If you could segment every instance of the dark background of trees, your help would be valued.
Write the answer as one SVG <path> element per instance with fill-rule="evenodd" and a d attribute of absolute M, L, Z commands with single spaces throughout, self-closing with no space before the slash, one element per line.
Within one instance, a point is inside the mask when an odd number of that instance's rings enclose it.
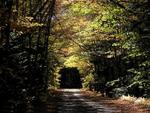
<path fill-rule="evenodd" d="M 47 88 L 48 87 L 49 71 L 51 64 L 49 67 L 48 56 L 48 40 L 51 28 L 51 21 L 54 9 L 55 4 L 55 0 L 1 0 L 0 3 L 0 113 L 6 113 L 10 112 L 15 113 L 22 113 L 27 112 L 30 105 L 39 102 L 42 94 L 46 94 Z"/>
<path fill-rule="evenodd" d="M 82 88 L 82 86 L 81 77 L 78 69 L 76 68 L 64 68 L 62 69 L 61 69 L 59 73 L 60 73 L 61 77 L 60 75 L 60 88 L 75 88 L 73 89 L 78 88 Z"/>

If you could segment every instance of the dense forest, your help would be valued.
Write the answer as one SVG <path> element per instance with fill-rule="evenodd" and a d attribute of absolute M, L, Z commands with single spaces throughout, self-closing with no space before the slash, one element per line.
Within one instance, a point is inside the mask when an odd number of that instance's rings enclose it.
<path fill-rule="evenodd" d="M 129 95 L 139 97 L 150 98 L 150 6 L 150 0 L 1 0 L 0 3 L 0 113 L 26 113 L 30 106 L 47 99 L 48 91 L 51 88 L 57 88 L 61 87 L 61 74 L 61 70 L 74 75 L 81 76 L 82 85 L 77 82 L 73 83 L 90 90 L 94 90 L 101 93 L 105 96 L 113 97 L 117 98 L 123 95 Z M 71 69 L 73 72 L 65 71 Z"/>

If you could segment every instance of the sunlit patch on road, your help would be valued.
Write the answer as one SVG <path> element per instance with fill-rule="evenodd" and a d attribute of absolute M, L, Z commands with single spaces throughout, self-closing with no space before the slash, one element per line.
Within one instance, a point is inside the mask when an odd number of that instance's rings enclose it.
<path fill-rule="evenodd" d="M 80 92 L 80 89 L 59 89 L 59 91 L 68 92 L 74 92 L 72 93 Z"/>

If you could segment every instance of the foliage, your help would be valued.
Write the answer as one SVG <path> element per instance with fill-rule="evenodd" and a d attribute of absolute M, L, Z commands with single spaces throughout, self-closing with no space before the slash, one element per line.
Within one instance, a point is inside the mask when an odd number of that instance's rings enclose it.
<path fill-rule="evenodd" d="M 24 30 L 22 29 L 26 30 L 28 29 L 41 27 L 44 25 L 42 23 L 34 22 L 33 21 L 33 17 L 20 17 L 14 22 L 12 22 L 12 26 L 11 24 L 12 28 L 16 28 L 18 30 Z"/>
<path fill-rule="evenodd" d="M 5 0 L 7 1 L 2 0 L 0 3 L 0 43 L 0 101 L 1 99 L 0 106 L 0 112 L 5 113 L 24 113 L 28 111 L 33 111 L 33 107 L 32 107 L 35 103 L 39 103 L 47 93 L 48 83 L 49 79 L 49 75 L 53 68 L 49 66 L 48 57 L 48 40 L 50 33 L 51 26 L 50 25 L 53 13 L 55 2 L 55 0 L 42 1 L 38 2 L 35 0 L 26 0 L 28 1 L 20 0 Z M 53 63 L 52 57 L 50 63 Z M 47 6 L 49 6 L 48 8 L 47 10 Z M 46 11 L 42 11 L 46 9 Z"/>
<path fill-rule="evenodd" d="M 85 77 L 83 83 L 83 87 L 85 88 L 89 88 L 90 86 L 90 82 L 91 84 L 94 80 L 94 78 L 91 72 L 90 74 Z"/>
<path fill-rule="evenodd" d="M 132 90 L 126 92 L 134 95 L 139 96 L 134 93 L 133 89 L 136 90 L 136 87 L 134 87 L 133 83 L 142 83 L 148 78 L 149 74 L 149 43 L 148 45 L 149 39 L 145 37 L 149 37 L 149 24 L 148 17 L 149 19 L 148 13 L 149 9 L 148 7 L 149 1 L 137 1 L 134 3 L 129 1 L 125 2 L 121 0 L 113 1 L 64 1 L 62 4 L 63 7 L 58 14 L 59 25 L 56 24 L 57 29 L 56 32 L 62 32 L 61 37 L 67 40 L 70 40 L 69 43 L 74 43 L 64 46 L 65 50 L 69 53 L 64 61 L 65 65 L 70 66 L 75 66 L 80 67 L 79 61 L 82 67 L 84 67 L 79 69 L 85 71 L 87 66 L 83 66 L 88 64 L 93 65 L 95 70 L 94 75 L 92 75 L 91 71 L 88 71 L 88 74 L 85 74 L 85 84 L 89 85 L 86 81 L 89 77 L 93 76 L 95 82 L 103 82 L 107 84 L 107 82 L 114 83 L 115 80 L 118 80 L 118 85 L 112 84 L 111 83 L 112 89 L 106 87 L 107 92 L 107 88 L 111 91 L 115 90 L 118 91 L 118 89 L 124 87 L 126 90 L 130 85 Z M 145 84 L 146 84 L 148 88 L 148 85 L 150 81 L 148 80 Z M 141 88 L 147 92 L 147 88 Z M 140 96 L 144 96 L 144 93 L 140 94 L 139 92 Z M 75 45 L 80 47 L 76 49 Z M 72 48 L 71 53 L 69 48 Z M 61 27 L 57 27 L 60 25 L 61 23 Z M 82 59 L 84 62 L 84 64 L 82 63 Z M 88 68 L 92 70 L 94 68 Z M 149 95 L 148 92 L 146 97 Z M 123 78 L 124 82 L 122 83 Z"/>

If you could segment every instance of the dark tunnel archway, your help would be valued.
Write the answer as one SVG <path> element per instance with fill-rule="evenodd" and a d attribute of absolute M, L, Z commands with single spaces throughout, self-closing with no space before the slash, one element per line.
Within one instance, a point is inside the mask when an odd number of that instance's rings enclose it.
<path fill-rule="evenodd" d="M 80 74 L 78 69 L 74 67 L 69 67 L 67 68 L 62 68 L 59 73 L 61 75 L 60 80 L 60 88 L 82 88 L 82 84 Z"/>

